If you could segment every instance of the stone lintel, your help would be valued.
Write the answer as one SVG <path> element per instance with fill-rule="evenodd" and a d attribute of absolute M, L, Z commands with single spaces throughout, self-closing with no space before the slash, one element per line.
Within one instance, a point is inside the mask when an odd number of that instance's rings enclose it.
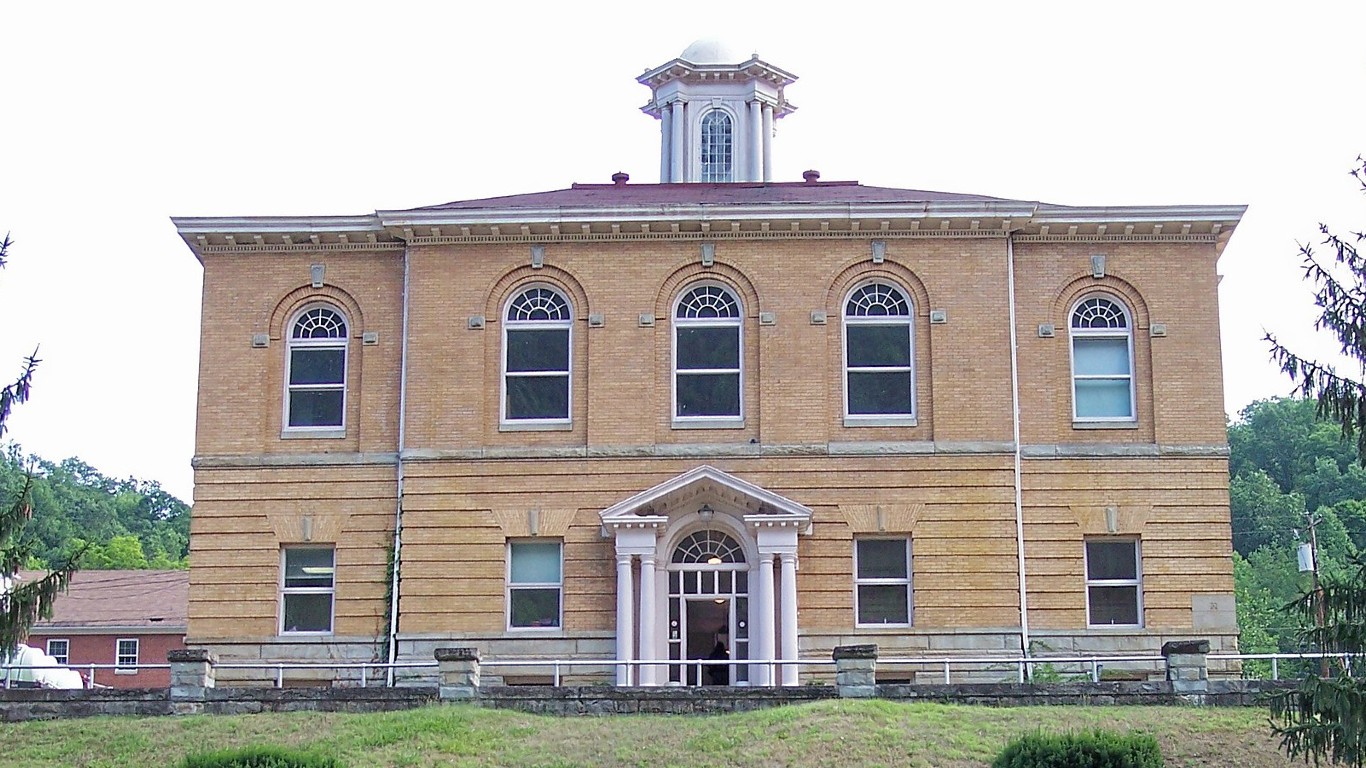
<path fill-rule="evenodd" d="M 172 664 L 181 663 L 198 663 L 217 664 L 217 657 L 211 650 L 204 648 L 171 649 L 167 654 L 167 661 Z"/>
<path fill-rule="evenodd" d="M 832 658 L 837 661 L 844 659 L 877 659 L 878 647 L 876 644 L 862 644 L 856 645 L 839 646 L 833 649 Z"/>
<path fill-rule="evenodd" d="M 433 650 L 435 658 L 438 662 L 442 661 L 457 662 L 478 662 L 480 659 L 480 654 L 478 648 L 470 647 L 439 647 Z"/>
<path fill-rule="evenodd" d="M 1193 654 L 1209 654 L 1211 645 L 1207 639 L 1198 640 L 1182 640 L 1170 641 L 1163 644 L 1161 651 L 1162 657 L 1170 657 L 1174 655 Z"/>

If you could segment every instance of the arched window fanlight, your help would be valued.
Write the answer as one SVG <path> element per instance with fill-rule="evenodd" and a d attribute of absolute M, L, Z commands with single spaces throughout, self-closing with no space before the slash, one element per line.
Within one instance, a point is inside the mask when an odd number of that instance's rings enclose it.
<path fill-rule="evenodd" d="M 696 531 L 681 541 L 674 551 L 671 559 L 674 564 L 733 564 L 745 562 L 743 550 L 736 540 L 724 532 L 712 529 Z"/>

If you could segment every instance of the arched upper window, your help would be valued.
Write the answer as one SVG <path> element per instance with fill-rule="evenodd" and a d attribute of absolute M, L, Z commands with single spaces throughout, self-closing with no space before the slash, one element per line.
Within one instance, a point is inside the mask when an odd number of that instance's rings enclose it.
<path fill-rule="evenodd" d="M 736 540 L 722 531 L 708 529 L 695 532 L 682 540 L 674 550 L 671 561 L 676 564 L 704 564 L 715 565 L 745 563 L 744 551 Z"/>
<path fill-rule="evenodd" d="M 1122 304 L 1108 296 L 1090 296 L 1080 301 L 1073 309 L 1070 319 L 1074 419 L 1080 421 L 1131 421 L 1135 419 L 1135 397 L 1133 375 L 1133 346 L 1132 325 L 1129 312 Z"/>
<path fill-rule="evenodd" d="M 520 292 L 509 302 L 505 316 L 503 346 L 503 421 L 522 423 L 568 423 L 570 419 L 570 340 L 574 315 L 567 299 L 553 288 L 535 286 Z"/>
<path fill-rule="evenodd" d="M 914 368 L 913 363 L 912 304 L 900 287 L 884 282 L 874 282 L 857 287 L 849 296 L 844 309 L 845 415 L 851 422 L 881 420 L 890 417 L 914 418 Z"/>
<path fill-rule="evenodd" d="M 741 418 L 742 367 L 741 338 L 742 314 L 738 299 L 726 288 L 711 283 L 692 287 L 679 298 L 674 314 L 674 415 L 676 419 L 732 421 Z"/>
<path fill-rule="evenodd" d="M 733 122 L 728 113 L 714 108 L 702 117 L 700 146 L 701 154 L 701 173 L 700 178 L 702 182 L 734 182 L 734 149 Z"/>
<path fill-rule="evenodd" d="M 344 427 L 345 399 L 348 347 L 347 321 L 340 311 L 328 305 L 316 305 L 303 309 L 291 323 L 287 345 L 285 428 L 291 430 L 336 430 Z"/>

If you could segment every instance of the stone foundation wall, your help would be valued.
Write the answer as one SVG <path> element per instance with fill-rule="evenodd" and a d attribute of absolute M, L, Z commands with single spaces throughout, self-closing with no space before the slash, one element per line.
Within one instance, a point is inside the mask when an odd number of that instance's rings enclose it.
<path fill-rule="evenodd" d="M 839 698 L 836 686 L 815 685 L 784 688 L 644 688 L 520 686 L 485 686 L 468 703 L 483 707 L 552 715 L 672 714 L 707 714 L 748 711 Z M 914 685 L 876 685 L 874 696 L 889 700 L 1000 706 L 1075 705 L 1084 706 L 1133 705 L 1188 705 L 1191 701 L 1166 682 Z M 246 714 L 293 711 L 372 712 L 411 709 L 439 702 L 437 686 L 388 688 L 215 688 L 204 691 L 203 714 Z M 0 690 L 0 721 L 16 721 L 112 715 L 119 716 L 157 716 L 174 714 L 168 689 L 142 689 L 52 690 Z M 1292 681 L 1211 681 L 1202 703 L 1214 706 L 1260 706 L 1259 697 L 1269 691 L 1294 688 Z"/>

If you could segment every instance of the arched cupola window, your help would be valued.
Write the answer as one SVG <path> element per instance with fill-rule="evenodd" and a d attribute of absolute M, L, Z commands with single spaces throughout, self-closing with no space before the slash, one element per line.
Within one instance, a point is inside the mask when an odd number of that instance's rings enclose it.
<path fill-rule="evenodd" d="M 504 322 L 503 387 L 503 422 L 508 423 L 568 423 L 570 419 L 571 340 L 573 313 L 568 301 L 561 293 L 549 287 L 535 286 L 518 293 L 508 304 Z"/>
<path fill-rule="evenodd" d="M 912 323 L 913 307 L 905 292 L 896 286 L 885 282 L 872 282 L 855 289 L 846 302 L 844 313 L 844 346 L 846 377 L 845 397 L 846 417 L 853 422 L 884 419 L 890 417 L 914 418 L 914 379 Z"/>
<path fill-rule="evenodd" d="M 1109 296 L 1092 296 L 1083 299 L 1074 307 L 1070 320 L 1074 415 L 1077 421 L 1132 421 L 1135 417 L 1135 403 L 1132 324 L 1127 308 Z"/>
<path fill-rule="evenodd" d="M 719 109 L 713 109 L 703 116 L 701 122 L 700 148 L 701 171 L 700 180 L 705 183 L 721 183 L 734 181 L 734 141 L 733 122 L 729 114 Z"/>
<path fill-rule="evenodd" d="M 674 318 L 674 418 L 693 420 L 734 420 L 742 417 L 742 348 L 741 344 L 742 314 L 738 299 L 726 288 L 712 284 L 704 284 L 686 291 L 677 303 Z"/>
<path fill-rule="evenodd" d="M 306 308 L 296 316 L 291 326 L 287 343 L 285 429 L 303 431 L 336 430 L 344 427 L 348 342 L 347 320 L 340 311 L 328 305 L 317 305 Z"/>

